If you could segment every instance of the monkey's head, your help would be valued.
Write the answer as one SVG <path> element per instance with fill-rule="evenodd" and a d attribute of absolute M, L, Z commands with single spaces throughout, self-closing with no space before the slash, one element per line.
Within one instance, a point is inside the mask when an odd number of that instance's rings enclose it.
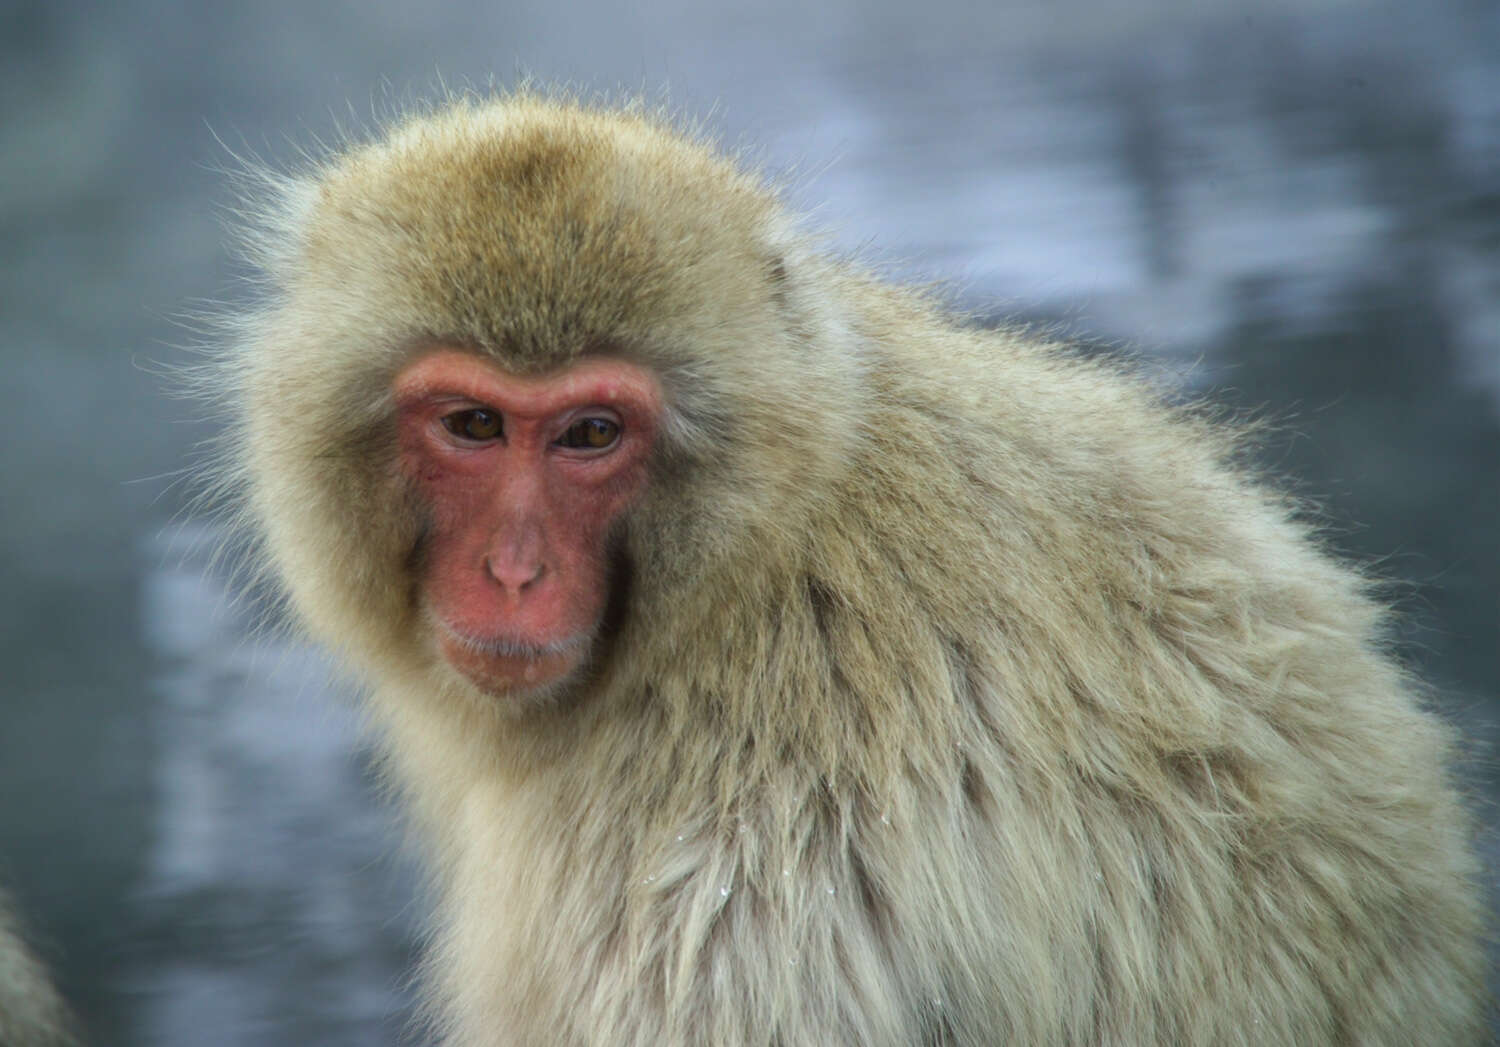
<path fill-rule="evenodd" d="M 274 184 L 276 196 L 250 241 L 271 293 L 245 325 L 234 370 L 244 424 L 232 433 L 254 524 L 295 608 L 316 633 L 370 669 L 470 688 L 522 709 L 603 667 L 617 634 L 647 620 L 655 628 L 728 596 L 715 586 L 752 584 L 725 562 L 787 555 L 785 541 L 841 468 L 860 425 L 859 363 L 831 296 L 805 293 L 799 273 L 819 265 L 770 191 L 706 147 L 645 116 L 595 112 L 567 103 L 520 97 L 453 104 Z"/>

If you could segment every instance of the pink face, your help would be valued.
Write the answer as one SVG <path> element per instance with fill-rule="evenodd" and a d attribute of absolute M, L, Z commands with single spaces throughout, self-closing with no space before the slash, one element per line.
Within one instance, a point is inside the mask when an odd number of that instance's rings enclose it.
<path fill-rule="evenodd" d="M 592 357 L 548 377 L 520 377 L 470 353 L 442 348 L 406 365 L 393 382 L 399 418 L 401 467 L 425 501 L 430 522 L 420 589 L 443 657 L 474 684 L 491 694 L 542 691 L 577 670 L 587 657 L 609 600 L 608 534 L 617 515 L 640 492 L 661 409 L 660 387 L 646 370 L 619 360 Z"/>

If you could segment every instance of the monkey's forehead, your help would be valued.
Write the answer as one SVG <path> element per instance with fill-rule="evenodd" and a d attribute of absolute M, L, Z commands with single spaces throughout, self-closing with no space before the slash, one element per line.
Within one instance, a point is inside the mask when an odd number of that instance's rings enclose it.
<path fill-rule="evenodd" d="M 457 338 L 504 352 L 521 368 L 552 366 L 600 342 L 648 341 L 664 321 L 719 323 L 733 318 L 705 316 L 704 304 L 754 297 L 752 275 L 773 269 L 775 230 L 786 225 L 781 208 L 764 184 L 703 144 L 643 115 L 524 98 L 459 104 L 393 128 L 385 137 L 334 159 L 320 174 L 294 250 L 299 281 L 314 293 L 321 287 L 344 296 L 352 285 L 379 299 L 383 316 L 403 318 L 414 331 Z"/>

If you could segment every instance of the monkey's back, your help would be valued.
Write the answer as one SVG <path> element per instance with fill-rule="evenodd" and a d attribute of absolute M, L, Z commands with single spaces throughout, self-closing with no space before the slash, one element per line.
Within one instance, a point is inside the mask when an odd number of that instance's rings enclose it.
<path fill-rule="evenodd" d="M 867 461 L 826 526 L 828 564 L 814 605 L 838 689 L 860 692 L 859 680 L 913 680 L 907 699 L 930 746 L 923 764 L 897 730 L 876 781 L 901 781 L 906 791 L 900 834 L 870 827 L 863 889 L 895 953 L 918 938 L 933 891 L 971 936 L 951 941 L 942 981 L 956 1004 L 939 1024 L 960 1042 L 1099 1043 L 1468 1043 L 1482 1039 L 1482 908 L 1468 820 L 1451 780 L 1452 739 L 1387 650 L 1383 608 L 1368 596 L 1368 581 L 1324 553 L 1285 500 L 1235 468 L 1235 440 L 1199 414 L 1163 406 L 1152 390 L 1123 370 L 1011 332 L 967 333 L 932 322 L 897 295 L 877 326 Z"/>

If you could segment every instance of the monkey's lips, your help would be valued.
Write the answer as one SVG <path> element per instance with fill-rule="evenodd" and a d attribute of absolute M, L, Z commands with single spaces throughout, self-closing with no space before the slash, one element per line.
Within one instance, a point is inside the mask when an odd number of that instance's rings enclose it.
<path fill-rule="evenodd" d="M 525 693 L 547 688 L 560 682 L 578 669 L 587 655 L 591 633 L 581 632 L 560 641 L 538 643 L 527 639 L 509 636 L 480 637 L 457 630 L 439 621 L 439 649 L 445 660 L 457 671 L 482 690 L 495 694 Z"/>

